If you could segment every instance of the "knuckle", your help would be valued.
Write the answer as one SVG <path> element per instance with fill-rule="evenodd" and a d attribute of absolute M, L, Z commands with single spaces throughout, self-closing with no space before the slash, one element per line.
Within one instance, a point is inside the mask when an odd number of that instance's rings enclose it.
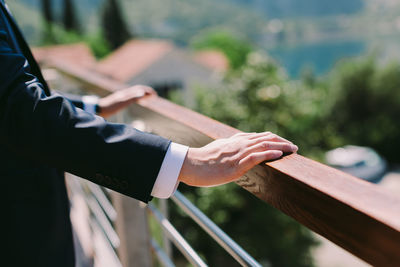
<path fill-rule="evenodd" d="M 240 160 L 241 157 L 239 153 L 237 153 L 235 154 L 230 157 L 230 161 L 232 164 L 236 164 L 236 162 Z"/>
<path fill-rule="evenodd" d="M 236 169 L 238 161 L 236 156 L 232 156 L 232 157 L 225 158 L 225 159 L 221 161 L 227 168 L 229 170 L 235 171 L 234 170 Z"/>
<path fill-rule="evenodd" d="M 271 144 L 268 142 L 265 142 L 261 143 L 262 148 L 265 150 L 267 150 L 271 148 Z"/>
<path fill-rule="evenodd" d="M 253 154 L 249 156 L 249 162 L 254 163 L 256 160 L 256 155 Z"/>
<path fill-rule="evenodd" d="M 235 171 L 238 166 L 239 160 L 235 157 L 233 157 L 229 163 L 229 165 L 232 171 Z"/>

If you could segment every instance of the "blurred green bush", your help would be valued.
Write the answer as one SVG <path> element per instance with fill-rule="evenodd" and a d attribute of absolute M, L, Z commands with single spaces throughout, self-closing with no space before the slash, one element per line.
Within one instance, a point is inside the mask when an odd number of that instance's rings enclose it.
<path fill-rule="evenodd" d="M 65 30 L 63 27 L 57 24 L 51 24 L 51 27 L 47 27 L 43 34 L 41 45 L 69 44 L 73 43 L 82 42 L 86 43 L 92 51 L 95 57 L 99 59 L 104 57 L 109 54 L 112 50 L 110 45 L 107 40 L 106 40 L 102 31 L 90 34 L 83 34 L 72 31 Z"/>
<path fill-rule="evenodd" d="M 375 55 L 361 59 L 348 61 L 341 64 L 336 67 L 326 81 L 330 86 L 330 96 L 333 101 L 327 121 L 332 121 L 336 134 L 341 135 L 345 143 L 372 147 L 387 159 L 390 163 L 400 163 L 400 157 L 400 116 L 400 66 L 399 62 L 394 62 L 384 65 L 380 65 Z"/>
<path fill-rule="evenodd" d="M 194 37 L 191 42 L 191 46 L 197 50 L 202 50 L 213 49 L 218 50 L 224 53 L 228 59 L 231 68 L 236 69 L 244 65 L 246 61 L 247 55 L 251 52 L 252 48 L 250 44 L 244 40 L 240 40 L 234 35 L 228 31 L 214 30 L 201 33 Z"/>

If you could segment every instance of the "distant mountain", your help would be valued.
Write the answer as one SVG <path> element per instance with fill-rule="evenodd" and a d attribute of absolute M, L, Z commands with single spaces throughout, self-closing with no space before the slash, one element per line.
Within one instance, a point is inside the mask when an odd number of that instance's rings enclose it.
<path fill-rule="evenodd" d="M 266 22 L 266 18 L 259 14 L 256 10 L 244 8 L 240 5 L 230 2 L 207 0 L 162 0 L 120 0 L 121 7 L 128 23 L 132 31 L 143 37 L 156 37 L 169 38 L 174 40 L 178 43 L 187 44 L 192 37 L 202 30 L 218 27 L 239 33 L 250 39 L 256 34 L 261 31 Z M 104 0 L 73 0 L 75 8 L 79 15 L 79 21 L 86 32 L 94 32 L 99 30 L 99 24 L 101 6 Z M 10 2 L 11 9 L 20 9 L 24 5 L 24 10 L 28 9 L 33 12 L 40 13 L 40 1 L 28 0 L 17 0 L 13 3 Z M 53 10 L 57 21 L 61 21 L 62 15 L 62 0 L 53 0 Z M 24 21 L 26 18 L 21 10 L 15 12 L 18 21 L 22 24 L 27 25 Z"/>
<path fill-rule="evenodd" d="M 217 28 L 231 31 L 258 44 L 262 38 L 269 38 L 270 30 L 267 25 L 271 18 L 280 18 L 284 22 L 290 20 L 292 24 L 285 23 L 284 31 L 289 34 L 281 34 L 281 39 L 297 35 L 306 36 L 304 32 L 309 33 L 311 29 L 318 34 L 318 25 L 322 25 L 318 19 L 328 17 L 332 18 L 338 15 L 355 14 L 364 10 L 366 3 L 377 0 L 248 0 L 120 0 L 120 4 L 131 31 L 142 37 L 157 37 L 173 39 L 178 43 L 185 45 L 195 36 L 199 33 Z M 42 25 L 40 19 L 40 0 L 8 0 L 9 5 L 14 12 L 25 33 L 30 41 L 35 44 L 39 42 L 41 34 L 38 33 Z M 93 33 L 99 31 L 100 10 L 104 0 L 73 0 L 78 15 L 79 21 L 86 33 Z M 53 0 L 53 8 L 56 20 L 61 21 L 62 17 L 63 0 Z M 329 25 L 328 31 L 324 28 L 322 32 L 330 34 L 332 26 Z M 302 24 L 297 22 L 297 18 L 303 20 Z M 308 22 L 304 24 L 305 18 Z M 33 22 L 32 16 L 36 19 Z"/>
<path fill-rule="evenodd" d="M 366 0 L 274 0 L 224 0 L 214 1 L 210 0 L 192 1 L 169 0 L 165 1 L 127 0 L 119 0 L 124 7 L 137 7 L 138 10 L 133 10 L 137 14 L 143 8 L 144 12 L 151 11 L 150 17 L 154 14 L 156 16 L 161 13 L 166 17 L 166 11 L 173 7 L 178 8 L 174 12 L 180 10 L 180 7 L 185 7 L 188 3 L 197 9 L 201 15 L 203 12 L 202 7 L 215 5 L 218 10 L 218 6 L 223 6 L 227 13 L 236 8 L 241 9 L 243 13 L 252 12 L 257 12 L 265 18 L 275 18 L 321 16 L 357 13 L 364 9 Z M 85 21 L 90 20 L 92 16 L 97 15 L 104 0 L 75 0 L 74 4 L 82 20 Z M 17 0 L 15 1 L 28 6 L 36 10 L 40 10 L 40 1 L 36 0 Z M 61 17 L 62 4 L 62 0 L 53 0 L 53 7 L 56 17 Z M 225 14 L 220 14 L 222 18 Z M 188 21 L 190 21 L 190 17 L 187 17 Z M 124 11 L 128 13 L 129 9 Z M 213 10 L 208 11 L 213 13 Z M 170 16 L 173 14 L 167 14 Z"/>
<path fill-rule="evenodd" d="M 30 44 L 36 44 L 40 42 L 42 36 L 42 32 L 40 31 L 42 24 L 42 18 L 37 9 L 32 7 L 37 1 L 33 0 L 13 1 L 6 1 L 6 2 L 10 8 L 14 16 L 17 20 L 18 25 L 20 26 L 25 36 L 28 40 Z"/>
<path fill-rule="evenodd" d="M 228 5 L 238 5 L 244 8 L 248 8 L 260 11 L 271 18 L 318 16 L 345 14 L 352 14 L 361 11 L 365 5 L 365 0 L 334 0 L 336 1 L 328 0 L 223 0 L 219 0 L 220 3 L 224 2 Z M 86 12 L 98 9 L 103 0 L 79 0 L 74 4 L 79 5 L 79 9 Z M 177 5 L 179 1 L 159 1 L 158 5 L 154 7 L 170 4 Z M 62 5 L 62 0 L 54 0 L 54 6 L 58 11 Z M 37 3 L 37 0 L 21 0 L 22 2 Z M 214 4 L 219 4 L 215 1 L 205 0 L 200 0 L 203 2 L 210 2 Z M 122 0 L 120 2 L 131 2 L 133 3 L 142 1 Z"/>

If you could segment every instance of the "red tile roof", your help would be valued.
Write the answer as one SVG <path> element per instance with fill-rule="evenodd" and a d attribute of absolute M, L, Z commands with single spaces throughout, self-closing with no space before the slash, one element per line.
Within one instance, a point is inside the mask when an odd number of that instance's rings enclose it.
<path fill-rule="evenodd" d="M 82 67 L 89 68 L 94 67 L 96 60 L 91 51 L 86 44 L 82 43 L 74 43 L 76 44 L 54 45 L 53 46 L 37 47 L 32 49 L 33 54 L 36 60 L 40 63 L 49 60 L 53 59 L 62 60 L 68 63 L 78 65 Z"/>
<path fill-rule="evenodd" d="M 205 51 L 200 51 L 195 53 L 194 57 L 196 61 L 205 66 L 209 68 L 214 70 L 223 72 L 228 70 L 229 66 L 229 62 L 225 55 L 222 52 L 214 50 L 203 50 Z"/>
<path fill-rule="evenodd" d="M 96 70 L 101 73 L 123 82 L 126 82 L 146 69 L 155 62 L 160 59 L 174 49 L 174 45 L 170 42 L 162 40 L 131 40 L 126 43 L 107 57 L 99 62 L 97 65 Z"/>

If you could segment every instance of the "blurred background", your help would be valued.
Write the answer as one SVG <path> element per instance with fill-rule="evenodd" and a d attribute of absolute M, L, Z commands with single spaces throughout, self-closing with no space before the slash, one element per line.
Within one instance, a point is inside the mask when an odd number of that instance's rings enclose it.
<path fill-rule="evenodd" d="M 143 83 L 153 86 L 161 96 L 244 131 L 271 131 L 291 140 L 300 147 L 299 153 L 400 193 L 399 179 L 400 145 L 400 0 L 218 0 L 163 0 L 8 0 L 8 4 L 39 61 L 52 57 L 61 58 L 125 83 Z M 199 189 L 187 188 L 181 185 L 180 190 L 215 222 L 252 255 L 266 266 L 368 266 L 327 241 L 309 231 L 287 216 L 266 205 L 235 185 Z M 171 220 L 200 254 L 206 256 L 211 266 L 230 266 L 235 264 L 223 250 L 213 243 L 192 223 L 172 208 Z M 181 256 L 175 250 L 174 257 L 178 263 Z"/>

